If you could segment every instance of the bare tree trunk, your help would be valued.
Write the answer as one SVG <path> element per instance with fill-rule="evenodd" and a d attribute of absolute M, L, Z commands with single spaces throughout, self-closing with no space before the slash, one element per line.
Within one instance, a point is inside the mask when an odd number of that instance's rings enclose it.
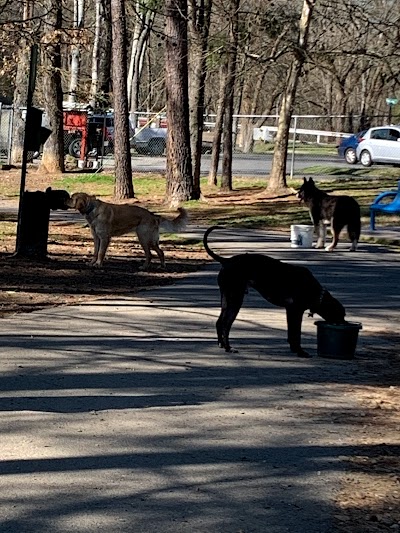
<path fill-rule="evenodd" d="M 217 109 L 217 113 L 215 121 L 214 133 L 211 158 L 208 179 L 208 185 L 217 185 L 217 178 L 222 136 L 226 102 L 226 86 L 227 64 L 226 62 L 221 66 L 220 75 L 220 83 L 218 104 Z"/>
<path fill-rule="evenodd" d="M 80 72 L 81 60 L 81 54 L 80 33 L 84 25 L 85 0 L 74 0 L 74 35 L 75 41 L 72 45 L 71 50 L 70 82 L 68 100 L 69 103 L 75 103 L 77 95 Z"/>
<path fill-rule="evenodd" d="M 60 173 L 64 172 L 64 143 L 63 120 L 63 95 L 61 81 L 61 55 L 60 32 L 62 25 L 62 0 L 46 0 L 45 5 L 47 9 L 47 14 L 44 26 L 44 34 L 42 39 L 43 61 L 43 91 L 45 107 L 47 114 L 51 131 L 50 135 L 44 146 L 40 167 L 40 170 L 50 173 Z"/>
<path fill-rule="evenodd" d="M 28 79 L 27 72 L 29 72 L 30 56 L 30 47 L 25 39 L 20 39 L 19 46 L 13 103 L 14 112 L 13 115 L 13 133 L 12 144 L 11 163 L 16 164 L 22 162 L 24 139 L 25 125 L 25 121 L 22 116 L 21 108 L 26 106 L 28 87 Z M 29 21 L 32 17 L 34 4 L 33 0 L 25 0 L 23 7 L 23 21 Z"/>
<path fill-rule="evenodd" d="M 114 126 L 114 143 L 115 173 L 116 177 L 114 194 L 117 199 L 134 198 L 134 193 L 132 175 L 129 135 L 129 122 L 127 88 L 127 68 L 126 25 L 124 4 L 124 0 L 111 0 L 112 42 L 113 88 Z"/>
<path fill-rule="evenodd" d="M 112 32 L 111 27 L 111 0 L 100 0 L 102 5 L 101 12 L 100 46 L 99 53 L 98 80 L 97 105 L 103 109 L 110 106 L 110 93 L 112 89 L 112 85 L 111 72 L 112 72 L 111 57 Z"/>
<path fill-rule="evenodd" d="M 292 106 L 296 93 L 299 77 L 306 58 L 308 36 L 312 15 L 316 0 L 304 0 L 301 17 L 299 23 L 299 34 L 295 56 L 289 71 L 286 87 L 282 97 L 274 153 L 270 178 L 268 186 L 268 191 L 278 192 L 283 189 L 287 189 L 286 174 L 286 160 L 290 125 L 292 114 Z"/>
<path fill-rule="evenodd" d="M 186 0 L 165 0 L 166 26 L 166 60 L 165 64 L 166 78 L 166 93 L 168 132 L 166 183 L 167 181 L 166 200 L 171 206 L 175 206 L 184 201 L 193 199 L 193 188 L 189 124 L 188 87 L 187 4 Z"/>
<path fill-rule="evenodd" d="M 95 28 L 93 44 L 92 55 L 91 81 L 90 94 L 90 103 L 91 107 L 96 109 L 97 105 L 99 86 L 99 72 L 100 50 L 100 44 L 102 21 L 102 0 L 95 0 Z"/>
<path fill-rule="evenodd" d="M 154 8 L 148 9 L 137 1 L 136 4 L 136 17 L 132 39 L 131 52 L 128 76 L 128 102 L 132 126 L 136 128 L 139 96 L 139 89 L 141 76 L 143 68 L 145 54 L 151 29 L 154 21 L 155 13 Z"/>
<path fill-rule="evenodd" d="M 265 72 L 256 77 L 256 79 L 251 78 L 243 88 L 243 95 L 241 112 L 245 115 L 254 115 L 257 107 L 257 103 L 264 81 L 266 74 L 266 70 Z M 242 149 L 243 153 L 252 153 L 254 145 L 253 132 L 255 125 L 254 118 L 248 118 L 246 117 L 241 120 L 241 135 Z"/>
<path fill-rule="evenodd" d="M 195 198 L 200 198 L 201 194 L 200 185 L 200 177 L 202 146 L 202 139 L 204 120 L 204 107 L 205 85 L 207 70 L 206 54 L 207 50 L 211 16 L 212 0 L 189 0 L 189 31 L 190 40 L 189 83 L 190 132 L 193 174 L 193 189 Z"/>
<path fill-rule="evenodd" d="M 222 164 L 221 189 L 226 190 L 232 190 L 232 168 L 233 146 L 233 121 L 234 99 L 234 94 L 236 75 L 237 49 L 238 39 L 238 12 L 240 4 L 240 0 L 231 0 L 230 7 L 231 21 L 229 35 L 229 46 L 228 71 L 226 85 L 226 103 L 224 123 L 223 157 Z"/>

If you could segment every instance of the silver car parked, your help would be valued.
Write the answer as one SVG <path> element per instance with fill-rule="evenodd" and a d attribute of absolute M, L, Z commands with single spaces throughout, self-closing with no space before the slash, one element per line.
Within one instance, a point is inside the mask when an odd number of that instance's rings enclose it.
<path fill-rule="evenodd" d="M 367 130 L 360 140 L 356 150 L 357 158 L 363 166 L 368 167 L 375 163 L 388 164 L 400 164 L 400 126 L 389 125 L 389 126 L 373 127 Z"/>

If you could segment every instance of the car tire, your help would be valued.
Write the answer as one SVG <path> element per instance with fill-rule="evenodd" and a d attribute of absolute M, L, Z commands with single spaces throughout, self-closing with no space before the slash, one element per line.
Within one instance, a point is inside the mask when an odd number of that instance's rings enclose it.
<path fill-rule="evenodd" d="M 166 146 L 165 139 L 161 138 L 154 138 L 149 141 L 148 146 L 148 151 L 149 155 L 158 156 L 160 156 L 164 154 Z"/>
<path fill-rule="evenodd" d="M 370 167 L 372 164 L 372 158 L 370 152 L 367 150 L 363 150 L 360 155 L 360 161 L 362 165 L 366 167 Z"/>
<path fill-rule="evenodd" d="M 78 159 L 80 158 L 81 144 L 81 139 L 79 138 L 75 138 L 69 145 L 68 149 L 68 153 L 72 156 Z"/>
<path fill-rule="evenodd" d="M 345 160 L 348 164 L 355 164 L 357 161 L 356 150 L 353 148 L 348 148 L 345 152 L 344 156 Z"/>

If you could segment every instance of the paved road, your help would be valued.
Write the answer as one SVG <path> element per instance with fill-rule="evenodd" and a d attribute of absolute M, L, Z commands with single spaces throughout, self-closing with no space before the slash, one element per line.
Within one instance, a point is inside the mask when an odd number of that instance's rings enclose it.
<path fill-rule="evenodd" d="M 227 355 L 216 347 L 214 324 L 219 311 L 219 296 L 216 281 L 218 266 L 214 263 L 174 285 L 144 292 L 133 298 L 98 300 L 91 304 L 46 310 L 0 321 L 0 429 L 2 437 L 0 531 L 14 533 L 126 532 L 139 533 L 333 533 L 334 500 L 345 468 L 343 458 L 353 453 L 362 454 L 361 425 L 349 426 L 337 413 L 352 412 L 357 420 L 357 405 L 350 391 L 354 383 L 368 382 L 370 375 L 363 373 L 358 363 L 367 348 L 376 347 L 377 356 L 384 340 L 380 333 L 400 321 L 400 301 L 391 288 L 399 285 L 398 255 L 378 246 L 361 245 L 359 253 L 348 255 L 344 243 L 334 255 L 312 250 L 291 250 L 287 238 L 262 232 L 229 232 L 213 234 L 212 246 L 226 254 L 249 250 L 267 251 L 272 256 L 307 265 L 348 308 L 348 318 L 363 323 L 356 360 L 344 361 L 322 359 L 302 360 L 287 353 L 284 311 L 266 305 L 255 293 L 250 292 L 232 332 L 232 342 L 240 353 Z M 314 319 L 304 319 L 304 346 L 315 354 L 316 345 Z"/>
<path fill-rule="evenodd" d="M 232 171 L 234 175 L 238 175 L 259 177 L 268 175 L 271 171 L 272 159 L 272 154 L 234 154 Z M 343 171 L 348 171 L 350 166 L 336 156 L 313 156 L 301 154 L 296 155 L 292 165 L 291 155 L 288 156 L 287 163 L 287 172 L 290 174 L 293 165 L 293 174 L 301 174 L 306 168 L 318 165 L 328 167 L 343 168 Z M 165 171 L 166 165 L 166 161 L 165 157 L 159 157 L 133 156 L 132 163 L 133 172 L 155 172 L 160 173 Z M 202 155 L 201 169 L 202 173 L 207 174 L 210 167 L 210 155 Z M 105 158 L 104 163 L 105 168 L 114 166 L 113 159 Z"/>

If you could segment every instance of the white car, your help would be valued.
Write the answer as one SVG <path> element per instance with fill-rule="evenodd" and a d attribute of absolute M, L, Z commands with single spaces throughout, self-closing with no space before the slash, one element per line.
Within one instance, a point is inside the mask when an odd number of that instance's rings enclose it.
<path fill-rule="evenodd" d="M 368 167 L 375 163 L 392 164 L 400 164 L 400 126 L 391 126 L 373 127 L 367 130 L 364 135 L 360 138 L 359 143 L 356 149 L 357 160 L 364 166 Z"/>

